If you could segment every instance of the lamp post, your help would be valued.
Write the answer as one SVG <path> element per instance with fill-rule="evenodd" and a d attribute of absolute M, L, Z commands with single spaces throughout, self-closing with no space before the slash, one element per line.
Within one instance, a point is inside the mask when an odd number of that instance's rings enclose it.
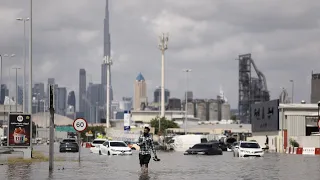
<path fill-rule="evenodd" d="M 164 34 L 164 33 L 159 37 L 160 39 L 159 48 L 161 51 L 162 56 L 161 65 L 161 117 L 165 117 L 165 58 L 164 56 L 165 52 L 168 48 L 167 44 L 169 39 L 168 36 L 168 34 Z"/>
<path fill-rule="evenodd" d="M 187 105 L 188 101 L 187 102 L 188 98 L 188 73 L 192 71 L 191 69 L 185 69 L 182 71 L 186 73 L 186 85 L 185 100 L 185 114 L 184 129 L 184 134 L 187 134 L 187 117 L 188 107 L 188 103 Z"/>
<path fill-rule="evenodd" d="M 293 104 L 294 102 L 294 80 L 290 80 L 290 81 L 292 84 L 292 95 L 291 93 L 292 97 L 291 100 Z"/>
<path fill-rule="evenodd" d="M 24 72 L 23 79 L 23 87 L 22 85 L 23 91 L 23 112 L 25 112 L 25 107 L 26 91 L 26 79 L 25 81 L 26 75 L 26 58 L 27 60 L 26 56 L 27 52 L 26 54 L 26 46 L 27 48 L 26 41 L 26 21 L 29 21 L 29 18 L 15 18 L 17 19 L 15 20 L 22 21 L 24 25 L 23 29 L 24 35 L 24 44 L 23 53 L 24 57 L 23 66 L 23 74 Z"/>

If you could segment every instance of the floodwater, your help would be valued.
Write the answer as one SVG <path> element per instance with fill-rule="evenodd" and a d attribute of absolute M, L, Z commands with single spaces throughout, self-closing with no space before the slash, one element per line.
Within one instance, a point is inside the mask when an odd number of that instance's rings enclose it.
<path fill-rule="evenodd" d="M 131 156 L 100 156 L 97 154 L 90 154 L 89 150 L 84 148 L 81 153 L 81 162 L 78 163 L 78 153 L 56 153 L 55 157 L 64 157 L 66 161 L 55 162 L 54 167 L 54 171 L 50 174 L 48 170 L 48 162 L 28 164 L 22 164 L 0 165 L 0 180 L 4 180 L 8 179 L 13 180 L 74 180 L 93 180 L 97 179 L 120 180 L 140 180 L 144 179 L 157 180 L 195 180 L 270 180 L 297 180 L 301 179 L 316 180 L 320 180 L 320 156 L 313 156 L 293 155 L 268 153 L 262 158 L 234 158 L 231 152 L 226 152 L 221 156 L 186 156 L 178 152 L 166 153 L 168 152 L 159 152 L 158 157 L 162 160 L 158 162 L 151 161 L 148 176 L 142 176 L 140 172 L 137 153 Z M 47 155 L 49 146 L 43 145 L 35 147 L 35 150 L 42 151 Z M 56 146 L 56 152 L 58 147 Z"/>

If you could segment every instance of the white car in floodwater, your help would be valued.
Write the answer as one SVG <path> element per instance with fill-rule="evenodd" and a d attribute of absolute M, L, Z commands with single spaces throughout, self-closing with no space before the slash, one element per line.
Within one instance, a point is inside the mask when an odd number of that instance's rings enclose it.
<path fill-rule="evenodd" d="M 100 147 L 99 154 L 102 155 L 132 155 L 132 151 L 124 141 L 105 141 Z"/>
<path fill-rule="evenodd" d="M 90 152 L 93 153 L 99 153 L 100 147 L 103 143 L 107 141 L 107 139 L 94 139 L 92 143 L 91 142 Z"/>
<path fill-rule="evenodd" d="M 233 151 L 234 157 L 262 157 L 264 156 L 264 152 L 263 150 L 257 142 L 247 141 L 240 141 L 238 145 L 235 146 Z"/>

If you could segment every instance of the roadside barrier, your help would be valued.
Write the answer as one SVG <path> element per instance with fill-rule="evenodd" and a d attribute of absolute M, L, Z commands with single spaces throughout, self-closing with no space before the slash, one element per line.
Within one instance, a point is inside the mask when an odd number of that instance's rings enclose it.
<path fill-rule="evenodd" d="M 287 147 L 286 152 L 286 154 L 292 154 L 307 155 L 320 155 L 320 148 L 310 147 Z"/>

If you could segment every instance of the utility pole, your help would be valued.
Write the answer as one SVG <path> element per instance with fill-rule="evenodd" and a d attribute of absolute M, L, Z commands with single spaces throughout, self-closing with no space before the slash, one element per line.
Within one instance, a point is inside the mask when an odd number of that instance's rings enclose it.
<path fill-rule="evenodd" d="M 16 91 L 15 104 L 16 112 L 18 112 L 17 106 L 18 104 L 18 81 L 17 83 L 18 79 L 18 72 L 17 74 L 18 69 L 22 69 L 18 67 L 14 68 L 11 68 L 16 70 Z"/>
<path fill-rule="evenodd" d="M 168 48 L 167 44 L 169 39 L 168 36 L 168 34 L 163 33 L 162 36 L 158 37 L 160 38 L 159 48 L 161 51 L 162 56 L 161 65 L 161 117 L 159 118 L 165 117 L 165 58 L 164 56 L 165 52 Z"/>
<path fill-rule="evenodd" d="M 110 109 L 111 111 L 110 107 L 111 103 L 110 105 L 110 89 L 111 87 L 110 82 L 111 66 L 113 63 L 112 58 L 109 56 L 105 56 L 103 60 L 103 64 L 107 65 L 107 70 L 106 74 L 107 78 L 106 100 L 106 127 L 109 128 L 110 124 Z"/>
<path fill-rule="evenodd" d="M 49 171 L 51 171 L 53 170 L 54 152 L 54 110 L 54 93 L 55 93 L 54 89 L 54 85 L 51 85 L 50 83 L 49 90 L 49 102 L 50 120 L 50 124 L 49 147 Z"/>
<path fill-rule="evenodd" d="M 188 100 L 187 102 L 188 98 L 188 73 L 192 71 L 191 69 L 186 69 L 182 71 L 186 73 L 186 85 L 185 100 L 185 114 L 184 129 L 184 134 L 187 134 L 187 121 L 188 105 Z"/>

